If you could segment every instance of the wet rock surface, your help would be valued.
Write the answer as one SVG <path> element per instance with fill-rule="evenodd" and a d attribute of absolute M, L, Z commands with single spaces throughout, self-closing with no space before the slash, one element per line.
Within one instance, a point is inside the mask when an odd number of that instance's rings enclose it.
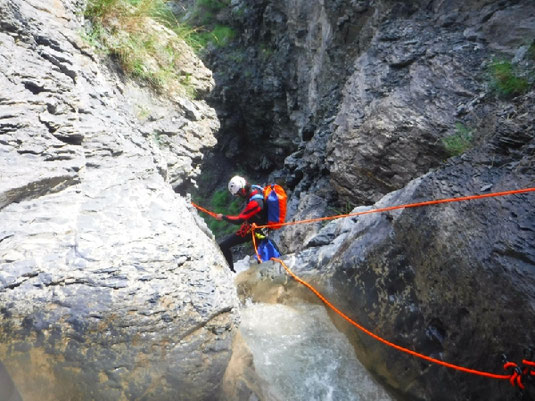
<path fill-rule="evenodd" d="M 228 269 L 205 226 L 192 214 L 188 201 L 173 192 L 196 180 L 205 148 L 215 145 L 216 112 L 200 100 L 158 98 L 101 65 L 89 47 L 79 39 L 81 2 L 4 0 L 0 2 L 0 299 L 0 358 L 25 400 L 100 399 L 210 400 L 219 394 L 236 326 L 238 302 Z M 345 213 L 360 204 L 383 206 L 534 186 L 534 91 L 510 98 L 499 98 L 489 85 L 487 67 L 492 58 L 503 54 L 528 67 L 533 64 L 525 40 L 534 37 L 532 1 L 333 1 L 232 1 L 226 20 L 243 30 L 226 50 L 209 58 L 217 83 L 210 101 L 222 122 L 219 150 L 239 167 L 256 174 L 284 181 L 289 194 L 289 217 L 296 220 Z M 535 341 L 525 322 L 534 321 L 534 195 L 526 194 L 289 227 L 276 234 L 291 267 L 316 285 L 345 312 L 371 330 L 400 345 L 461 366 L 501 373 L 501 353 L 519 362 L 523 349 Z M 363 363 L 404 400 L 514 400 L 518 396 L 508 383 L 456 373 L 392 351 L 338 322 L 350 337 Z M 470 147 L 451 159 L 442 139 L 457 133 L 457 123 L 472 136 Z M 282 269 L 272 276 L 284 286 L 270 286 L 264 296 L 282 303 L 293 297 Z M 231 390 L 246 398 L 257 383 L 253 373 Z M 196 81 L 202 94 L 214 86 L 209 71 L 203 70 Z M 184 68 L 202 68 L 196 59 Z"/>
<path fill-rule="evenodd" d="M 498 96 L 488 66 L 495 60 L 510 60 L 527 77 L 535 65 L 528 53 L 535 34 L 534 5 L 529 1 L 447 1 L 413 2 L 383 1 L 285 2 L 274 0 L 249 3 L 234 0 L 231 25 L 244 28 L 228 49 L 215 52 L 209 60 L 219 86 L 211 100 L 223 120 L 220 145 L 222 153 L 249 171 L 283 182 L 289 193 L 288 215 L 292 221 L 348 213 L 358 205 L 387 206 L 534 186 L 534 89 L 517 96 Z M 471 368 L 503 374 L 500 356 L 505 352 L 518 363 L 524 349 L 535 341 L 523 322 L 534 319 L 534 196 L 527 194 L 364 216 L 327 223 L 323 222 L 285 227 L 276 234 L 294 269 L 320 286 L 351 317 L 391 341 L 430 356 Z M 480 378 L 433 366 L 383 347 L 341 323 L 355 344 L 361 360 L 404 400 L 514 400 L 518 393 L 505 382 Z M 468 145 L 455 157 L 443 140 L 463 136 L 470 137 Z"/>
<path fill-rule="evenodd" d="M 429 356 L 465 367 L 504 375 L 500 357 L 505 352 L 513 361 L 521 361 L 524 350 L 534 342 L 530 330 L 518 330 L 534 313 L 535 288 L 534 265 L 535 220 L 532 215 L 535 199 L 532 193 L 469 201 L 353 217 L 330 223 L 308 242 L 307 249 L 299 253 L 293 269 L 321 282 L 320 287 L 337 306 L 365 327 L 395 343 Z M 518 394 L 506 382 L 453 372 L 446 368 L 426 363 L 377 343 L 345 323 L 340 321 L 340 326 L 355 342 L 361 360 L 390 386 L 399 390 L 401 399 L 444 400 L 476 399 L 515 400 Z M 517 155 L 488 160 L 486 154 L 479 152 L 470 153 L 440 169 L 413 181 L 403 189 L 386 196 L 373 207 L 383 207 L 435 199 L 529 187 L 534 183 L 533 137 Z M 353 212 L 365 211 L 367 207 L 358 207 Z"/>

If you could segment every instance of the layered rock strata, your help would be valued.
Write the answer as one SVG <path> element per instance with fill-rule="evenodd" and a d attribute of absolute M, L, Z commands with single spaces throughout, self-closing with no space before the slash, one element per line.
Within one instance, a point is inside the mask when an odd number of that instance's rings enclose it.
<path fill-rule="evenodd" d="M 192 212 L 188 200 L 177 196 L 172 188 L 195 179 L 204 148 L 215 145 L 214 133 L 219 125 L 213 110 L 200 100 L 158 97 L 105 67 L 81 38 L 83 1 L 36 1 L 4 0 L 0 4 L 0 235 L 0 358 L 25 400 L 117 400 L 121 399 L 200 400 L 216 397 L 229 357 L 238 301 L 223 257 Z M 192 59 L 198 79 L 192 80 L 201 92 L 214 87 L 211 74 L 198 59 Z"/>

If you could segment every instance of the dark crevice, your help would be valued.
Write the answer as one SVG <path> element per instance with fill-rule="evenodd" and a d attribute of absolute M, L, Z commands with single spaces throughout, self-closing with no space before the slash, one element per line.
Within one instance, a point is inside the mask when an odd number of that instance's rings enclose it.
<path fill-rule="evenodd" d="M 65 64 L 69 64 L 68 60 L 64 59 L 63 60 L 51 55 L 44 52 L 41 52 L 41 56 L 59 69 L 59 71 L 69 77 L 75 82 L 77 75 L 76 71 L 72 70 Z"/>
<path fill-rule="evenodd" d="M 14 234 L 9 234 L 1 238 L 0 239 L 0 243 L 7 239 L 12 238 L 10 237 L 14 237 Z"/>
<path fill-rule="evenodd" d="M 2 193 L 0 199 L 0 210 L 12 203 L 19 202 L 23 200 L 33 199 L 44 195 L 58 192 L 69 186 L 79 183 L 79 176 L 64 175 L 62 176 L 57 176 L 44 178 L 40 180 L 27 183 L 20 187 L 12 189 Z"/>
<path fill-rule="evenodd" d="M 43 87 L 39 85 L 34 82 L 28 81 L 24 81 L 26 82 L 23 82 L 25 88 L 31 92 L 32 94 L 37 95 L 43 92 L 44 92 L 48 91 Z"/>
<path fill-rule="evenodd" d="M 16 132 L 23 127 L 23 123 L 15 123 L 17 124 L 9 123 L 2 123 L 0 126 L 0 134 L 6 134 Z M 9 142 L 4 140 L 0 140 L 0 144 L 7 145 L 9 145 Z"/>
<path fill-rule="evenodd" d="M 42 153 L 41 151 L 29 150 L 17 150 L 17 153 L 21 155 L 27 154 L 34 155 L 41 155 Z"/>
<path fill-rule="evenodd" d="M 176 340 L 180 341 L 183 340 L 197 331 L 205 327 L 208 323 L 221 315 L 225 314 L 226 313 L 230 313 L 233 309 L 229 307 L 222 309 L 214 314 L 210 316 L 205 320 L 197 324 L 189 329 Z"/>
<path fill-rule="evenodd" d="M 5 286 L 4 288 L 7 289 L 14 289 L 22 285 L 26 280 L 25 280 L 21 282 L 20 282 Z"/>
<path fill-rule="evenodd" d="M 57 286 L 62 287 L 70 285 L 86 285 L 90 287 L 98 287 L 100 286 L 94 284 L 87 280 L 83 279 L 74 279 L 74 281 L 68 281 L 68 277 L 60 280 L 48 282 L 43 284 L 46 287 L 52 287 Z"/>
<path fill-rule="evenodd" d="M 58 68 L 60 72 L 66 75 L 75 81 L 77 74 L 74 70 L 70 67 L 72 64 L 68 57 L 70 55 L 61 48 L 60 43 L 50 38 L 40 36 L 36 36 L 35 39 L 37 44 L 44 47 L 39 51 L 39 55 L 45 59 Z M 55 54 L 47 52 L 45 48 L 48 48 L 57 53 Z"/>
<path fill-rule="evenodd" d="M 36 35 L 38 36 L 35 36 L 35 40 L 38 45 L 42 45 L 50 48 L 56 51 L 60 52 L 62 51 L 59 42 L 56 41 L 49 37 L 40 36 Z"/>
<path fill-rule="evenodd" d="M 20 286 L 30 279 L 37 276 L 39 274 L 35 272 L 30 273 L 26 274 L 23 276 L 25 279 L 19 282 L 14 283 L 9 285 L 7 285 L 3 288 L 10 289 L 14 289 Z"/>
<path fill-rule="evenodd" d="M 55 133 L 51 131 L 55 138 L 67 144 L 72 145 L 80 146 L 82 143 L 84 138 L 81 134 L 63 135 L 55 134 Z"/>
<path fill-rule="evenodd" d="M 44 121 L 43 123 L 46 127 L 47 128 L 49 133 L 53 134 L 57 131 L 58 127 L 54 124 L 52 124 L 48 122 Z"/>

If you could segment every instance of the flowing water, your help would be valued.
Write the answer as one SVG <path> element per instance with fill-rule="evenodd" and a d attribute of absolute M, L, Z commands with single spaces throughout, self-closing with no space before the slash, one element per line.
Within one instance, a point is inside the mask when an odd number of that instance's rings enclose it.
<path fill-rule="evenodd" d="M 267 382 L 269 387 L 266 392 L 272 395 L 274 399 L 298 401 L 388 401 L 393 400 L 382 387 L 376 383 L 358 360 L 352 347 L 346 337 L 337 330 L 321 305 L 304 304 L 291 307 L 279 304 L 258 304 L 250 303 L 243 309 L 240 329 L 254 357 L 254 364 L 258 375 Z"/>

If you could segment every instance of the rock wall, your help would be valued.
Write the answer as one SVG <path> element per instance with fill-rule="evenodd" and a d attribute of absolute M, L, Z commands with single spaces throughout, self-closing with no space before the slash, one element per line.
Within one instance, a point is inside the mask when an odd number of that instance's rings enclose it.
<path fill-rule="evenodd" d="M 502 369 L 501 355 L 505 353 L 512 361 L 521 362 L 524 351 L 534 343 L 533 333 L 524 325 L 535 315 L 535 257 L 533 245 L 535 238 L 533 211 L 535 195 L 529 194 L 470 201 L 349 218 L 329 223 L 312 238 L 292 263 L 294 269 L 309 280 L 320 281 L 319 289 L 338 307 L 362 325 L 390 341 L 434 358 L 465 367 L 497 374 L 511 374 Z M 339 327 L 353 339 L 360 359 L 389 386 L 397 391 L 401 399 L 420 400 L 515 400 L 519 394 L 507 381 L 484 378 L 427 363 L 378 343 L 344 322 L 339 322 Z M 531 187 L 534 181 L 534 138 L 530 137 L 521 151 L 491 159 L 481 152 L 468 153 L 461 159 L 411 182 L 403 189 L 386 196 L 373 207 L 383 207 L 452 196 L 500 191 L 516 188 Z M 528 380 L 527 391 L 533 396 L 533 387 Z M 355 212 L 368 209 L 360 206 Z"/>
<path fill-rule="evenodd" d="M 224 260 L 187 200 L 176 195 L 172 188 L 195 179 L 203 149 L 215 145 L 214 132 L 219 126 L 214 111 L 203 101 L 180 98 L 159 98 L 105 67 L 81 38 L 83 1 L 1 0 L 0 7 L 0 241 L 0 358 L 25 400 L 53 400 L 92 399 L 203 400 L 216 398 L 228 360 L 236 320 L 237 298 Z M 198 59 L 192 58 L 199 93 L 213 88 L 211 74 Z"/>
<path fill-rule="evenodd" d="M 509 99 L 499 98 L 490 85 L 488 65 L 497 57 L 505 57 L 533 71 L 533 59 L 525 53 L 535 37 L 535 9 L 532 1 L 282 1 L 277 0 L 248 2 L 235 0 L 225 22 L 244 28 L 230 47 L 216 52 L 208 59 L 218 85 L 211 100 L 222 119 L 220 150 L 251 174 L 262 172 L 284 181 L 290 193 L 289 216 L 296 220 L 345 213 L 360 204 L 383 206 L 534 186 L 534 91 Z M 502 373 L 501 353 L 520 362 L 523 350 L 535 341 L 525 322 L 534 320 L 534 194 L 516 196 L 349 219 L 325 225 L 320 223 L 288 227 L 281 231 L 281 242 L 294 269 L 316 283 L 342 309 L 359 322 L 393 342 L 446 361 L 489 372 Z M 518 393 L 506 382 L 452 372 L 384 348 L 340 322 L 340 327 L 352 337 L 361 360 L 404 400 L 516 400 Z M 471 132 L 470 148 L 462 155 L 451 158 L 442 140 L 456 132 L 459 123 Z"/>
<path fill-rule="evenodd" d="M 493 135 L 492 116 L 507 106 L 496 101 L 489 88 L 488 65 L 497 57 L 512 57 L 525 50 L 535 35 L 534 7 L 531 1 L 344 1 L 324 2 L 267 0 L 253 2 L 233 1 L 231 11 L 220 14 L 219 21 L 233 26 L 239 34 L 228 47 L 214 51 L 207 60 L 218 84 L 210 99 L 222 121 L 218 147 L 237 166 L 252 175 L 272 173 L 293 191 L 292 213 L 301 218 L 334 213 L 361 204 L 371 204 L 390 192 L 401 188 L 411 180 L 442 164 L 449 156 L 441 140 L 455 133 L 459 123 L 471 130 L 474 144 L 479 145 Z M 310 193 L 318 194 L 325 202 L 310 210 Z M 292 237 L 306 235 L 297 229 L 290 231 Z"/>

